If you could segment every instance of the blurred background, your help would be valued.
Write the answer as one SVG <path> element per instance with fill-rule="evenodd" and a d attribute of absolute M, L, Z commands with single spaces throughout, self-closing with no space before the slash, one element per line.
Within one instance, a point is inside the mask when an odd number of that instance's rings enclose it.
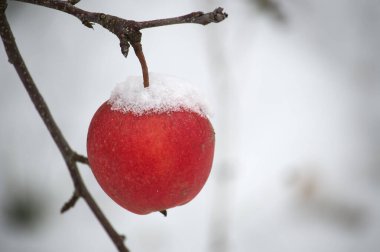
<path fill-rule="evenodd" d="M 199 10 L 210 11 L 219 6 L 223 6 L 230 16 L 225 22 L 204 27 L 190 24 L 163 27 L 143 31 L 143 47 L 150 71 L 175 75 L 191 82 L 206 94 L 214 112 L 211 119 L 216 132 L 217 144 L 213 170 L 202 192 L 189 204 L 169 210 L 167 218 L 155 213 L 144 216 L 135 215 L 121 208 L 104 194 L 86 165 L 80 168 L 88 188 L 116 229 L 127 236 L 126 244 L 132 251 L 184 251 L 225 252 L 256 251 L 265 252 L 290 251 L 329 252 L 380 251 L 380 132 L 380 2 L 375 0 L 358 1 L 350 0 L 298 0 L 172 1 L 106 1 L 84 0 L 77 6 L 87 10 L 103 12 L 130 19 L 146 20 L 176 16 Z M 71 210 L 63 215 L 58 214 L 62 204 L 68 200 L 74 190 L 71 179 L 61 156 L 22 86 L 1 45 L 0 50 L 0 123 L 0 252 L 27 251 L 117 251 L 85 203 L 81 201 Z M 92 30 L 85 27 L 74 17 L 46 8 L 10 1 L 7 15 L 21 52 L 32 75 L 69 143 L 80 153 L 86 154 L 86 134 L 91 117 L 99 106 L 108 98 L 113 87 L 130 75 L 140 75 L 140 65 L 132 52 L 126 61 L 121 54 L 117 38 L 97 25 Z"/>

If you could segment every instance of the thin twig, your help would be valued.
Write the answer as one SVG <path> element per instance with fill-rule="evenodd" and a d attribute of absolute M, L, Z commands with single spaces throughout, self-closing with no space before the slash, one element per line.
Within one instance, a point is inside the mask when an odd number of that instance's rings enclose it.
<path fill-rule="evenodd" d="M 89 165 L 89 163 L 88 158 L 82 155 L 75 153 L 74 156 L 75 161 L 78 162 Z"/>
<path fill-rule="evenodd" d="M 217 23 L 222 21 L 228 17 L 227 13 L 223 12 L 223 8 L 219 7 L 212 12 L 207 13 L 199 12 L 195 12 L 185 15 L 177 17 L 171 18 L 137 22 L 138 29 L 143 29 L 169 25 L 189 23 L 205 25 L 212 23 Z"/>
<path fill-rule="evenodd" d="M 75 158 L 76 154 L 70 147 L 53 118 L 49 110 L 47 105 L 34 82 L 29 72 L 19 51 L 5 14 L 6 4 L 5 0 L 0 0 L 0 34 L 10 63 L 14 65 L 16 71 L 34 105 L 60 151 L 65 161 L 74 184 L 75 189 L 80 196 L 84 199 L 96 217 L 112 240 L 119 251 L 127 252 L 129 251 L 125 246 L 122 238 L 114 229 L 108 220 L 102 212 L 87 189 L 82 179 L 77 166 Z"/>
<path fill-rule="evenodd" d="M 78 192 L 75 190 L 72 196 L 62 207 L 60 212 L 63 213 L 69 210 L 69 209 L 74 207 L 80 196 Z"/>

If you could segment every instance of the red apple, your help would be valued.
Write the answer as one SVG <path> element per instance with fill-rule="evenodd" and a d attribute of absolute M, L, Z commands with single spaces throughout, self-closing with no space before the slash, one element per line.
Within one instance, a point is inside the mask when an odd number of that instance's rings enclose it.
<path fill-rule="evenodd" d="M 208 119 L 198 113 L 185 110 L 166 112 L 149 112 L 139 115 L 134 113 L 111 109 L 111 105 L 106 101 L 95 114 L 91 122 L 88 133 L 87 146 L 88 157 L 91 168 L 98 182 L 105 192 L 119 205 L 136 214 L 147 214 L 151 212 L 164 210 L 187 203 L 197 195 L 204 185 L 209 175 L 213 161 L 215 137 L 212 126 Z"/>

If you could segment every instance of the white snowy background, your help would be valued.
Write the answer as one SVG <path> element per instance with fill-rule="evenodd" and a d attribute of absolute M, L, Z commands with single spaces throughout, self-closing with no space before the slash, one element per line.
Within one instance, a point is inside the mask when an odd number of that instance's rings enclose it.
<path fill-rule="evenodd" d="M 176 16 L 199 10 L 210 11 L 222 5 L 230 16 L 225 22 L 204 27 L 190 24 L 164 27 L 143 31 L 143 48 L 151 71 L 175 75 L 191 82 L 206 93 L 213 107 L 217 145 L 214 166 L 208 182 L 200 194 L 190 204 L 169 210 L 167 219 L 159 214 L 141 216 L 130 213 L 118 206 L 105 195 L 86 166 L 79 167 L 86 183 L 106 215 L 119 232 L 127 236 L 126 244 L 132 251 L 192 251 L 231 252 L 256 251 L 265 252 L 290 251 L 333 252 L 380 251 L 380 132 L 380 3 L 375 0 L 360 1 L 348 0 L 327 1 L 305 0 L 278 1 L 279 15 L 253 0 L 226 1 L 129 1 L 105 1 L 83 0 L 78 6 L 87 10 L 104 12 L 130 19 L 143 20 Z M 31 103 L 1 45 L 0 50 L 0 252 L 27 251 L 114 251 L 114 246 L 85 203 L 80 200 L 72 211 L 59 215 L 60 206 L 72 195 L 73 185 L 61 156 Z M 85 154 L 86 133 L 91 117 L 101 103 L 108 99 L 115 84 L 124 80 L 127 76 L 140 74 L 140 65 L 132 52 L 126 61 L 121 55 L 117 38 L 97 25 L 92 31 L 71 16 L 48 9 L 9 1 L 8 17 L 21 51 L 32 75 L 69 143 L 78 151 Z"/>

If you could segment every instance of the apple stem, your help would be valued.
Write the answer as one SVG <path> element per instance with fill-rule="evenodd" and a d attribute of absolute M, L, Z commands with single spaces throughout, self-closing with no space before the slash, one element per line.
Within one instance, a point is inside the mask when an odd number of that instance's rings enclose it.
<path fill-rule="evenodd" d="M 133 43 L 132 46 L 134 49 L 136 55 L 140 62 L 142 70 L 143 76 L 143 80 L 144 88 L 150 87 L 149 86 L 149 80 L 148 67 L 145 58 L 142 48 L 142 46 L 140 42 L 135 42 L 137 43 Z"/>

